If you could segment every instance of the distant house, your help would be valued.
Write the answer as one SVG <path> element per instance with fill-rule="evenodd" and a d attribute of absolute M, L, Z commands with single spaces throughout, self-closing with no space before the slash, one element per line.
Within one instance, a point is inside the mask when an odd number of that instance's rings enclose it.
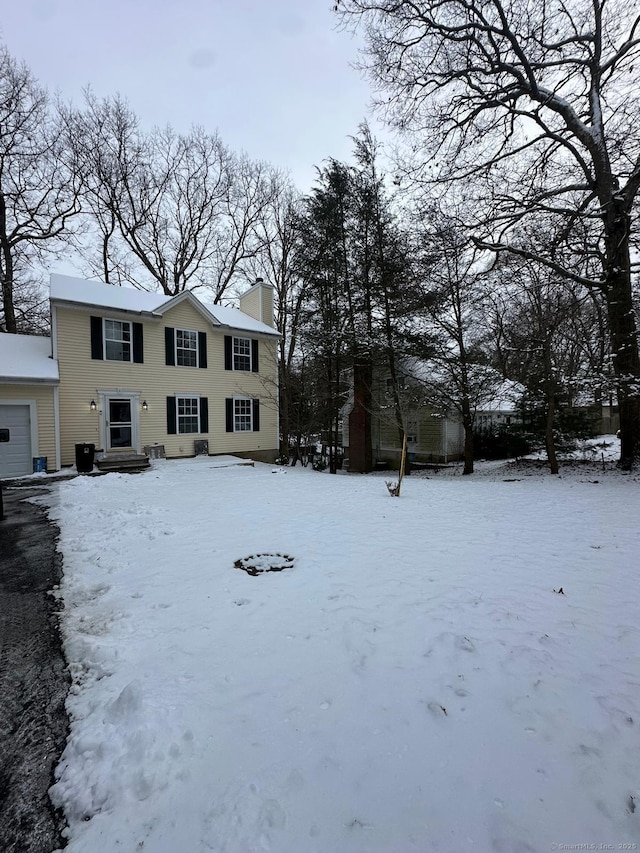
<path fill-rule="evenodd" d="M 594 435 L 613 435 L 620 429 L 620 419 L 616 393 L 611 392 L 607 395 L 597 394 L 587 390 L 582 390 L 581 392 L 573 395 L 569 405 L 564 407 L 565 412 L 578 417 L 590 424 Z"/>
<path fill-rule="evenodd" d="M 464 430 L 460 413 L 452 402 L 456 400 L 455 379 L 435 362 L 406 357 L 396 368 L 403 426 L 406 435 L 408 460 L 420 463 L 446 463 L 461 459 L 464 453 Z M 401 443 L 394 402 L 393 381 L 387 370 L 374 369 L 369 405 L 361 405 L 363 395 L 355 372 L 349 397 L 343 409 L 345 457 L 349 458 L 349 470 L 361 471 L 367 468 L 363 448 L 368 442 L 367 430 L 370 430 L 372 461 L 397 466 L 401 455 Z M 474 429 L 478 431 L 521 423 L 518 405 L 524 389 L 517 382 L 503 381 L 495 370 L 484 365 L 472 365 L 469 372 L 472 391 L 471 408 L 474 420 Z"/>
<path fill-rule="evenodd" d="M 190 290 L 173 297 L 52 274 L 50 291 L 51 339 L 1 334 L 0 339 L 0 430 L 10 416 L 10 441 L 0 444 L 0 476 L 30 473 L 35 457 L 47 456 L 49 471 L 74 464 L 76 444 L 92 444 L 104 454 L 143 454 L 145 447 L 161 446 L 166 457 L 187 457 L 203 451 L 212 454 L 229 453 L 270 462 L 278 453 L 276 342 L 279 336 L 273 325 L 273 288 L 259 279 L 240 299 L 241 310 L 203 303 Z"/>
<path fill-rule="evenodd" d="M 359 395 L 356 381 L 342 410 L 344 454 L 350 471 L 368 470 L 362 446 L 368 441 L 367 431 L 370 430 L 372 463 L 399 467 L 402 447 L 395 411 L 392 378 L 384 371 L 377 370 L 374 374 L 371 391 L 371 400 L 369 408 L 359 405 Z M 460 459 L 464 448 L 464 434 L 461 422 L 455 412 L 443 410 L 426 402 L 423 386 L 408 369 L 399 369 L 399 379 L 403 424 L 406 435 L 408 459 L 413 462 L 428 463 L 445 463 Z"/>
<path fill-rule="evenodd" d="M 518 383 L 505 380 L 495 388 L 494 393 L 478 403 L 475 414 L 475 424 L 476 430 L 492 430 L 522 424 L 522 410 L 519 404 L 526 389 Z"/>

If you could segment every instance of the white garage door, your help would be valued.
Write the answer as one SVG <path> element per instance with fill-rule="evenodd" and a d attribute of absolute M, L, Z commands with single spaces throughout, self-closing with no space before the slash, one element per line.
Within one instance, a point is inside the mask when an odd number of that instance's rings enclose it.
<path fill-rule="evenodd" d="M 0 441 L 0 478 L 4 477 L 19 476 L 32 473 L 32 459 L 30 413 L 30 407 L 26 405 L 4 405 L 0 403 L 0 430 L 9 430 L 9 441 Z"/>

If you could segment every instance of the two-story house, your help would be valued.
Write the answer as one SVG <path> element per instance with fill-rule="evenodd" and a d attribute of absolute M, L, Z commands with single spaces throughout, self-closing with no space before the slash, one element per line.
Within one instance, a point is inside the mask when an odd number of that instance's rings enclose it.
<path fill-rule="evenodd" d="M 43 401 L 33 392 L 40 378 L 31 376 L 29 382 L 21 382 L 16 336 L 2 335 L 0 347 L 0 415 L 22 408 L 22 421 L 14 426 L 8 446 L 22 444 L 21 459 L 0 449 L 0 476 L 30 472 L 34 457 L 47 456 L 49 471 L 75 463 L 75 445 L 89 442 L 106 455 L 127 452 L 141 454 L 145 446 L 162 445 L 168 458 L 194 456 L 197 442 L 207 442 L 209 455 L 227 453 L 270 462 L 278 453 L 276 342 L 279 336 L 273 325 L 273 288 L 259 279 L 240 299 L 240 310 L 201 302 L 190 290 L 173 297 L 52 274 L 50 292 L 51 326 L 49 383 Z"/>

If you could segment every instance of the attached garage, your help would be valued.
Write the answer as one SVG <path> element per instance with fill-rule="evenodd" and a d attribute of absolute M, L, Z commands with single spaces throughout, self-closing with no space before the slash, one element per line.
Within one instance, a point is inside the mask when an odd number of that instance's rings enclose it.
<path fill-rule="evenodd" d="M 45 457 L 48 472 L 56 470 L 60 467 L 59 441 L 57 423 L 58 387 L 59 383 L 57 362 L 51 358 L 51 340 L 45 337 L 0 333 L 0 479 L 24 476 L 32 473 L 34 469 L 33 460 Z"/>
<path fill-rule="evenodd" d="M 22 476 L 32 472 L 32 465 L 31 416 L 29 404 L 6 405 L 0 401 L 0 478 Z"/>

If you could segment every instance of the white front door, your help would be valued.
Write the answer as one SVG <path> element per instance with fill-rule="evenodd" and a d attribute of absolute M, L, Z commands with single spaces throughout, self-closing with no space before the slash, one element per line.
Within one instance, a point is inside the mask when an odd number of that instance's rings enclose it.
<path fill-rule="evenodd" d="M 105 392 L 100 394 L 101 418 L 101 441 L 106 451 L 131 452 L 139 452 L 139 421 L 138 417 L 139 401 L 139 393 Z"/>
<path fill-rule="evenodd" d="M 108 404 L 107 450 L 129 450 L 133 449 L 132 405 L 130 399 L 120 398 L 109 398 Z"/>

